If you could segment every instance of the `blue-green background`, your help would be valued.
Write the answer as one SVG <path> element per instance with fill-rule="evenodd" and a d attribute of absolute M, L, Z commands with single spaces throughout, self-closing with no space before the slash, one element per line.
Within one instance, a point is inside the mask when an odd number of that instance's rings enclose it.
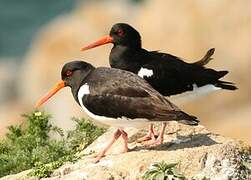
<path fill-rule="evenodd" d="M 34 35 L 39 29 L 43 25 L 53 18 L 59 14 L 65 13 L 70 11 L 74 6 L 76 0 L 0 0 L 0 57 L 19 57 L 24 55 Z"/>
<path fill-rule="evenodd" d="M 71 11 L 76 3 L 85 0 L 0 0 L 0 57 L 22 57 L 26 52 L 34 35 L 39 29 L 43 25 L 47 23 L 52 19 L 58 15 Z M 143 0 L 128 0 L 134 2 L 138 2 Z"/>

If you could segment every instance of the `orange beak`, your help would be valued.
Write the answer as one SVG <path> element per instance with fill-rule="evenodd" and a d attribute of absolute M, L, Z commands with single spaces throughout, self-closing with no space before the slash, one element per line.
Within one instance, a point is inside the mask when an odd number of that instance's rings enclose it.
<path fill-rule="evenodd" d="M 36 108 L 40 107 L 42 104 L 43 104 L 50 98 L 55 94 L 61 89 L 65 87 L 65 85 L 64 81 L 60 81 L 57 85 L 56 83 L 56 86 L 51 89 L 43 98 L 38 101 L 35 107 Z"/>
<path fill-rule="evenodd" d="M 106 36 L 97 41 L 86 46 L 81 48 L 80 50 L 83 51 L 94 48 L 95 47 L 110 43 L 113 43 L 114 42 L 112 37 L 109 35 Z"/>

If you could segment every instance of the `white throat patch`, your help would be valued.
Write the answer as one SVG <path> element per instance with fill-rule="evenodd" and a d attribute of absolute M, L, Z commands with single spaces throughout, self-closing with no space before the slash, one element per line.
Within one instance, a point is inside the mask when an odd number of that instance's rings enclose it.
<path fill-rule="evenodd" d="M 85 84 L 81 86 L 78 92 L 78 100 L 81 106 L 82 108 L 83 106 L 83 104 L 82 99 L 84 95 L 90 94 L 89 86 L 86 82 Z"/>
<path fill-rule="evenodd" d="M 103 121 L 107 118 L 105 117 L 96 115 L 89 111 L 84 105 L 82 99 L 84 96 L 90 94 L 90 92 L 89 85 L 86 83 L 80 87 L 78 93 L 78 100 L 80 104 L 80 105 L 84 111 L 85 111 L 87 115 L 93 119 L 93 121 L 97 123 L 98 124 L 104 124 Z"/>
<path fill-rule="evenodd" d="M 143 68 L 143 67 L 139 70 L 138 75 L 139 76 L 142 78 L 144 78 L 146 76 L 147 77 L 151 77 L 153 74 L 153 70 L 151 69 Z"/>

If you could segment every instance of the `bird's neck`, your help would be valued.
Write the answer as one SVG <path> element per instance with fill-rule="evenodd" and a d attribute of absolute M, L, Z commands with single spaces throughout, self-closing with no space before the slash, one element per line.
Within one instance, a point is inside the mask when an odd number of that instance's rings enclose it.
<path fill-rule="evenodd" d="M 74 77 L 76 77 L 73 82 L 71 88 L 72 93 L 75 100 L 78 102 L 78 92 L 81 86 L 85 84 L 88 80 L 88 78 L 92 73 L 95 68 L 93 67 L 92 67 L 89 69 L 84 71 L 80 71 L 76 73 L 80 73 Z"/>
<path fill-rule="evenodd" d="M 136 55 L 141 49 L 141 47 L 136 48 L 120 45 L 116 45 L 112 48 L 109 59 L 111 67 L 116 68 L 127 70 L 127 66 L 132 63 L 134 63 L 134 58 Z"/>

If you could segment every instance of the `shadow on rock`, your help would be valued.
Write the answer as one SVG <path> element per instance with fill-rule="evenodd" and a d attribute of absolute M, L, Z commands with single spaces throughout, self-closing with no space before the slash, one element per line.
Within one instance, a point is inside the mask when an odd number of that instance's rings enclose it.
<path fill-rule="evenodd" d="M 149 150 L 155 150 L 160 151 L 167 150 L 171 151 L 181 149 L 187 148 L 191 148 L 203 146 L 210 146 L 215 144 L 219 144 L 210 137 L 211 134 L 209 133 L 205 133 L 207 134 L 198 134 L 185 136 L 177 135 L 177 137 L 176 139 L 171 141 L 172 142 L 166 142 L 161 145 L 153 147 L 144 146 L 138 146 L 132 149 L 132 151 Z"/>

